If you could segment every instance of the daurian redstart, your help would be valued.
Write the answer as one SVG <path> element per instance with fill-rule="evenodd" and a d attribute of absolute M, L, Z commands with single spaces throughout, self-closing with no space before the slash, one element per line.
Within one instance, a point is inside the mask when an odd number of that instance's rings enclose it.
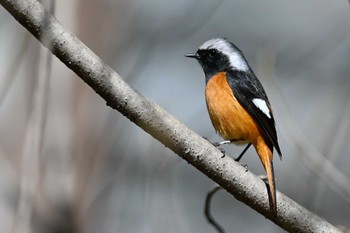
<path fill-rule="evenodd" d="M 282 158 L 282 154 L 278 143 L 275 122 L 270 104 L 267 96 L 261 84 L 250 67 L 242 52 L 232 43 L 222 38 L 216 38 L 205 42 L 199 48 L 196 53 L 187 54 L 184 56 L 197 59 L 204 71 L 206 84 L 205 91 L 206 102 L 211 121 L 215 129 L 226 141 L 215 145 L 220 145 L 228 142 L 232 142 L 236 144 L 248 144 L 244 150 L 236 160 L 240 159 L 252 143 L 267 173 L 269 189 L 268 190 L 270 209 L 273 214 L 277 214 L 276 195 L 276 190 L 273 165 L 273 147 Z"/>

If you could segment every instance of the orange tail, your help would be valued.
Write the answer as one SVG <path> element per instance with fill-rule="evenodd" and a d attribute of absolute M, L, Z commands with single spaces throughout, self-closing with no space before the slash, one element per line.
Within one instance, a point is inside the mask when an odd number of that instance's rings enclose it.
<path fill-rule="evenodd" d="M 267 173 L 269 187 L 268 191 L 269 197 L 270 211 L 275 215 L 277 214 L 277 210 L 276 195 L 275 177 L 274 176 L 273 162 L 271 161 L 270 161 L 265 164 L 264 165 L 265 169 Z"/>
<path fill-rule="evenodd" d="M 271 149 L 266 145 L 265 141 L 261 138 L 261 140 L 258 140 L 257 144 L 255 147 L 263 165 L 267 173 L 268 183 L 268 192 L 269 200 L 270 210 L 275 216 L 277 213 L 276 189 L 275 182 L 274 171 L 273 167 L 272 154 L 272 147 Z"/>

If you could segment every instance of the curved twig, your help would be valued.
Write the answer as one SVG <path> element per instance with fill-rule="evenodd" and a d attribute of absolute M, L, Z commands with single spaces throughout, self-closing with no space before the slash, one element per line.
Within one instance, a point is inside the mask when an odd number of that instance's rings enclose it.
<path fill-rule="evenodd" d="M 210 206 L 212 198 L 215 193 L 221 189 L 223 188 L 217 184 L 213 189 L 208 192 L 206 197 L 205 204 L 205 215 L 206 217 L 208 222 L 220 233 L 225 233 L 224 229 L 218 224 L 212 216 L 211 214 L 211 210 Z"/>

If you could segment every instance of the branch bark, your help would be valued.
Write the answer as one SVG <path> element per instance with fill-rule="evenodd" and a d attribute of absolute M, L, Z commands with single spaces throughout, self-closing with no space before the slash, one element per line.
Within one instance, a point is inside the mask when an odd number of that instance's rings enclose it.
<path fill-rule="evenodd" d="M 35 0 L 0 0 L 0 4 L 21 24 L 68 67 L 72 70 L 102 97 L 106 101 L 107 105 L 117 110 L 159 141 L 224 188 L 237 199 L 245 203 L 287 231 L 292 232 L 341 232 L 337 228 L 309 211 L 281 193 L 277 192 L 278 208 L 278 214 L 275 218 L 269 211 L 268 199 L 265 183 L 228 156 L 221 158 L 221 152 L 206 140 L 192 131 L 174 117 L 131 87 L 114 71 L 76 37 L 59 23 L 56 18 L 46 11 L 40 3 Z"/>

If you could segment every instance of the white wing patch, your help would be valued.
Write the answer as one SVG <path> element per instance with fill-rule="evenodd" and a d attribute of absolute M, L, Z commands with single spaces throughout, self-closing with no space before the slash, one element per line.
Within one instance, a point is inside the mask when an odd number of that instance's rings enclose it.
<path fill-rule="evenodd" d="M 268 118 L 271 118 L 270 111 L 267 105 L 266 101 L 265 101 L 261 99 L 256 98 L 252 100 L 252 101 L 256 107 L 260 109 Z"/>

